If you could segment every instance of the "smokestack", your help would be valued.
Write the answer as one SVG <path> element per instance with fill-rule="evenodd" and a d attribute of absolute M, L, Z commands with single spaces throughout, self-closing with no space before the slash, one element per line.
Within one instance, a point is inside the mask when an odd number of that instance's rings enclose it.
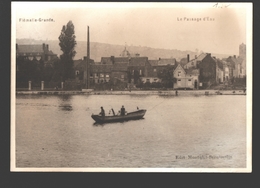
<path fill-rule="evenodd" d="M 90 79 L 89 81 L 90 75 L 90 64 L 89 66 L 90 62 L 90 49 L 89 34 L 89 26 L 87 26 L 87 89 L 91 88 L 90 87 L 89 84 L 90 86 Z"/>
<path fill-rule="evenodd" d="M 116 57 L 112 56 L 111 57 L 112 64 L 116 63 L 115 62 L 115 58 Z"/>
<path fill-rule="evenodd" d="M 190 60 L 189 54 L 187 54 L 187 62 L 191 61 Z"/>
<path fill-rule="evenodd" d="M 90 59 L 90 47 L 89 34 L 89 27 L 88 25 L 87 34 L 87 58 Z"/>

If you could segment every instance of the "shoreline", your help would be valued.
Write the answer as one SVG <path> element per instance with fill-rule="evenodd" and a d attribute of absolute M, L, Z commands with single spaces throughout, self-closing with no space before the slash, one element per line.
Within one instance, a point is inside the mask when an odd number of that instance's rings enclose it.
<path fill-rule="evenodd" d="M 16 95 L 157 95 L 172 96 L 176 96 L 176 90 L 160 91 L 154 90 L 156 91 L 135 91 L 137 90 L 129 91 L 96 91 L 83 89 L 82 91 L 47 91 L 49 90 L 43 91 L 16 91 Z M 178 96 L 199 95 L 247 95 L 245 94 L 247 93 L 242 90 L 178 90 Z"/>

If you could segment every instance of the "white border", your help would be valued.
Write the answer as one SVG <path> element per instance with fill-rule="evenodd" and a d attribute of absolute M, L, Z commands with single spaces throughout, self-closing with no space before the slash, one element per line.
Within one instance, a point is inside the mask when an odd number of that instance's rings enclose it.
<path fill-rule="evenodd" d="M 246 168 L 17 168 L 15 164 L 16 160 L 15 151 L 16 151 L 15 138 L 15 129 L 16 105 L 15 84 L 16 76 L 15 72 L 16 68 L 15 64 L 16 56 L 15 50 L 16 46 L 16 7 L 23 5 L 30 7 L 35 5 L 48 8 L 74 8 L 85 7 L 92 8 L 125 7 L 133 8 L 138 4 L 138 7 L 154 7 L 158 8 L 163 7 L 165 8 L 165 4 L 170 8 L 174 7 L 175 8 L 208 8 L 215 3 L 102 3 L 76 2 L 75 3 L 69 2 L 21 2 L 12 2 L 11 17 L 11 53 L 11 112 L 10 141 L 11 145 L 10 156 L 10 170 L 16 172 L 195 172 L 218 172 L 222 173 L 226 172 L 231 173 L 237 173 L 252 172 L 252 82 L 252 54 L 253 50 L 252 47 L 253 5 L 252 3 L 223 3 L 226 4 L 232 4 L 232 7 L 240 8 L 242 7 L 247 9 L 247 18 L 246 31 L 247 37 L 246 41 L 247 67 L 247 102 L 246 106 L 247 122 L 247 163 Z"/>

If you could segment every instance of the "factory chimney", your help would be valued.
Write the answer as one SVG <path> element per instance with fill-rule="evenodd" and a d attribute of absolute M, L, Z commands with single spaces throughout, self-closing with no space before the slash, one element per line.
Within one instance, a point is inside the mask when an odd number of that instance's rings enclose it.
<path fill-rule="evenodd" d="M 87 26 L 87 68 L 86 66 L 87 70 L 87 89 L 91 88 L 90 87 L 90 79 L 89 81 L 90 77 L 90 48 L 89 33 L 89 26 Z"/>

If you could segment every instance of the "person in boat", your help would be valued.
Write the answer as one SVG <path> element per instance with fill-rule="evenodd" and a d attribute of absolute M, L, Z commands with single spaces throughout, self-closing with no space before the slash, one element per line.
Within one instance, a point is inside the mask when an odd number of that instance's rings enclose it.
<path fill-rule="evenodd" d="M 124 106 L 122 106 L 121 111 L 121 115 L 124 116 L 125 114 L 125 110 Z"/>
<path fill-rule="evenodd" d="M 100 114 L 103 118 L 105 115 L 105 111 L 101 105 L 101 110 Z"/>

